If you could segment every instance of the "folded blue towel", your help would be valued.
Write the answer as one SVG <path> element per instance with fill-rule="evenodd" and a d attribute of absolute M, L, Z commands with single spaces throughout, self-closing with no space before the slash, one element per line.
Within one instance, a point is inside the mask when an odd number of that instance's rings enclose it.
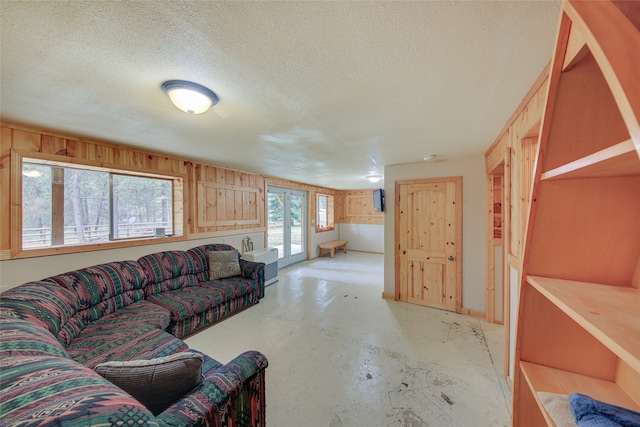
<path fill-rule="evenodd" d="M 640 412 L 633 411 L 629 409 L 620 407 L 596 400 L 586 395 L 578 393 L 570 394 L 568 399 L 570 408 L 575 420 L 579 427 L 640 427 Z"/>

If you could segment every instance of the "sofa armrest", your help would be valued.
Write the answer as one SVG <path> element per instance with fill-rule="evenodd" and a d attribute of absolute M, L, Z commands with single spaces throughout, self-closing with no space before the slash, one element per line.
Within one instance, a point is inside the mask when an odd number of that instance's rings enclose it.
<path fill-rule="evenodd" d="M 223 391 L 233 396 L 237 393 L 246 381 L 265 369 L 269 365 L 266 357 L 261 353 L 257 351 L 248 351 L 238 356 L 227 364 L 222 366 L 205 376 L 205 380 L 212 381 Z"/>
<path fill-rule="evenodd" d="M 256 421 L 248 425 L 255 427 L 264 426 L 264 371 L 268 364 L 266 357 L 257 351 L 249 351 L 240 355 L 227 364 L 218 367 L 204 374 L 204 379 L 198 386 L 157 416 L 157 420 L 160 426 L 182 427 L 186 425 L 193 426 L 217 426 L 236 425 L 232 421 L 230 425 L 228 420 L 235 420 L 238 413 L 255 412 L 248 416 Z M 251 400 L 255 401 L 252 406 Z"/>
<path fill-rule="evenodd" d="M 249 278 L 257 280 L 262 280 L 264 283 L 264 272 L 265 264 L 260 262 L 255 262 L 242 259 L 239 259 L 239 262 L 243 277 Z"/>
<path fill-rule="evenodd" d="M 264 299 L 264 295 L 265 283 L 264 274 L 265 264 L 260 262 L 256 262 L 248 261 L 243 259 L 239 259 L 240 266 L 242 273 L 243 277 L 253 279 L 257 281 L 258 286 L 260 294 L 259 297 Z"/>

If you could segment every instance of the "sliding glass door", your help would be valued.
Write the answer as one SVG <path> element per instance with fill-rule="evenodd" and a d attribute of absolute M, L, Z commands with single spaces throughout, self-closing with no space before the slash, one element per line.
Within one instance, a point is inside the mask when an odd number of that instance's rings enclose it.
<path fill-rule="evenodd" d="M 306 260 L 306 193 L 301 191 L 269 186 L 268 191 L 268 246 L 278 248 L 280 268 L 293 263 Z"/>

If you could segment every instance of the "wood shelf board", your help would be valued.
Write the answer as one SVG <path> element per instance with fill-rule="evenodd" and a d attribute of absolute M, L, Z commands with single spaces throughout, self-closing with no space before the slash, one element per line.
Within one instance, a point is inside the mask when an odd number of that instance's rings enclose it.
<path fill-rule="evenodd" d="M 543 173 L 541 177 L 542 180 L 557 179 L 582 178 L 599 178 L 621 176 L 633 176 L 640 175 L 640 159 L 632 139 L 627 140 L 558 167 Z"/>
<path fill-rule="evenodd" d="M 568 395 L 577 392 L 587 395 L 595 399 L 615 405 L 631 409 L 636 411 L 640 411 L 640 406 L 614 382 L 582 375 L 537 364 L 521 361 L 520 368 L 541 410 L 547 419 L 550 419 L 537 395 L 539 391 Z"/>
<path fill-rule="evenodd" d="M 574 64 L 570 70 L 561 72 L 557 77 L 558 87 L 552 116 L 547 126 L 548 131 L 544 157 L 543 171 L 548 171 L 565 165 L 571 162 L 608 148 L 630 138 L 631 130 L 627 127 L 615 98 L 599 66 L 591 52 L 587 52 L 579 62 Z"/>
<path fill-rule="evenodd" d="M 640 372 L 640 290 L 630 287 L 613 286 L 533 276 L 528 276 L 527 281 L 535 288 L 575 321 L 590 333 L 633 369 Z"/>
<path fill-rule="evenodd" d="M 600 65 L 610 88 L 615 97 L 622 116 L 632 137 L 637 143 L 640 139 L 640 93 L 637 89 L 637 65 L 640 61 L 640 33 L 637 22 L 640 11 L 637 2 L 618 2 L 606 1 L 586 2 L 579 0 L 570 0 L 564 4 L 563 8 L 573 22 L 572 27 L 579 28 L 586 41 Z"/>

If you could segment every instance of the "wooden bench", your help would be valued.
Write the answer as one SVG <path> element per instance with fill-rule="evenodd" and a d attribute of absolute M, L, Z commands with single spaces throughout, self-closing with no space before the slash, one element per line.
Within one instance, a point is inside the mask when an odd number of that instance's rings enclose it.
<path fill-rule="evenodd" d="M 324 256 L 323 255 L 324 249 L 329 249 L 330 253 L 330 257 L 333 258 L 335 253 L 336 249 L 341 250 L 345 253 L 347 253 L 347 249 L 346 249 L 348 241 L 344 240 L 335 240 L 333 241 L 326 242 L 318 245 L 320 249 L 320 257 Z"/>

